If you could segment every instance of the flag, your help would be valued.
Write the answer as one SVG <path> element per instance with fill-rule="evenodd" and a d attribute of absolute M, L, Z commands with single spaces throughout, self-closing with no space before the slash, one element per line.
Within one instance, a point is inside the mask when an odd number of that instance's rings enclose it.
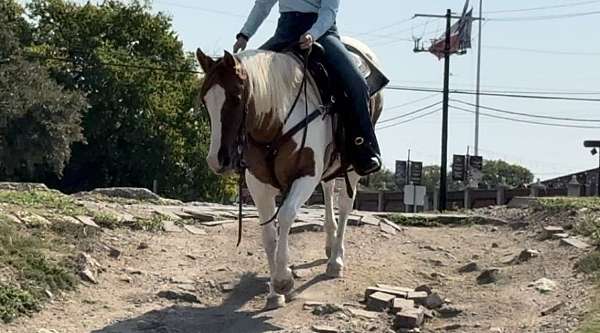
<path fill-rule="evenodd" d="M 468 10 L 469 1 L 467 0 L 463 12 L 459 21 L 452 25 L 450 32 L 450 45 L 449 50 L 450 54 L 456 53 L 471 47 L 471 38 L 473 17 L 472 14 L 473 10 Z M 432 44 L 428 50 L 440 59 L 444 58 L 446 50 L 446 44 L 445 42 L 446 38 L 445 33 L 442 36 L 432 41 Z"/>

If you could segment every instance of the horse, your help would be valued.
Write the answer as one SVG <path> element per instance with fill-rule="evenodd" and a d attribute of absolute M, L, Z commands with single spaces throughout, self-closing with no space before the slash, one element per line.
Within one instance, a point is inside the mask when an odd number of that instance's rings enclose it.
<path fill-rule="evenodd" d="M 215 60 L 198 49 L 196 53 L 197 59 L 205 74 L 199 96 L 209 113 L 211 133 L 207 164 L 215 174 L 221 175 L 235 170 L 242 160 L 245 164 L 245 181 L 250 194 L 256 206 L 262 227 L 262 238 L 270 272 L 269 290 L 266 302 L 266 309 L 273 309 L 285 306 L 285 297 L 293 290 L 294 282 L 292 272 L 288 265 L 289 259 L 288 239 L 291 227 L 301 207 L 310 197 L 321 182 L 325 205 L 325 252 L 328 259 L 325 275 L 330 278 L 342 278 L 344 269 L 344 240 L 347 221 L 353 206 L 360 175 L 349 170 L 346 180 L 349 189 L 340 193 L 338 199 L 338 220 L 335 219 L 334 204 L 335 173 L 341 166 L 339 155 L 335 153 L 334 126 L 332 117 L 325 114 L 308 123 L 303 130 L 297 132 L 278 144 L 276 151 L 272 152 L 271 144 L 285 136 L 288 131 L 305 120 L 307 110 L 319 110 L 324 104 L 316 83 L 306 72 L 302 62 L 291 54 L 259 50 L 249 50 L 233 55 L 226 51 L 223 57 Z M 371 97 L 371 117 L 374 125 L 383 109 L 383 95 L 379 92 Z M 344 42 L 358 50 L 376 64 L 378 60 L 373 52 L 364 44 L 354 39 L 344 38 Z M 276 196 L 286 193 L 279 209 L 276 208 Z M 275 217 L 277 222 L 270 223 Z M 303 94 L 298 93 L 304 88 Z"/>

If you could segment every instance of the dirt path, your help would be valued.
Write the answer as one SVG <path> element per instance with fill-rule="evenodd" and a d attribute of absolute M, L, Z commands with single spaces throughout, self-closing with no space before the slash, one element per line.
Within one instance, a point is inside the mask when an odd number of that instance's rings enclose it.
<path fill-rule="evenodd" d="M 379 283 L 415 288 L 426 283 L 464 312 L 453 318 L 429 320 L 422 331 L 427 332 L 454 324 L 459 332 L 534 332 L 569 332 L 575 327 L 587 301 L 589 288 L 583 277 L 573 272 L 574 260 L 582 254 L 573 248 L 558 245 L 558 241 L 537 241 L 535 232 L 485 226 L 430 228 L 407 228 L 393 236 L 380 231 L 376 226 L 349 227 L 347 241 L 346 278 L 339 280 L 325 280 L 321 275 L 324 271 L 324 234 L 317 232 L 298 233 L 291 237 L 291 262 L 306 269 L 303 277 L 296 280 L 296 295 L 286 308 L 270 312 L 263 312 L 267 268 L 256 220 L 247 220 L 243 242 L 240 248 L 235 248 L 236 231 L 235 224 L 206 228 L 207 235 L 193 235 L 189 233 L 146 233 L 123 230 L 104 232 L 104 241 L 121 250 L 123 254 L 117 259 L 109 257 L 107 252 L 91 253 L 106 270 L 98 276 L 99 285 L 84 285 L 78 291 L 60 296 L 42 311 L 31 318 L 22 318 L 9 325 L 0 326 L 0 331 L 10 333 L 54 332 L 67 333 L 209 333 L 232 332 L 254 333 L 275 331 L 286 332 L 310 332 L 314 324 L 326 324 L 337 328 L 342 332 L 391 332 L 391 318 L 384 314 L 375 320 L 355 317 L 344 311 L 318 316 L 302 308 L 307 300 L 360 306 L 366 287 Z M 476 278 L 479 273 L 458 273 L 457 269 L 470 261 L 476 261 L 480 267 L 501 267 L 504 278 L 495 284 L 477 285 Z M 541 256 L 519 265 L 503 265 L 506 256 L 515 255 L 525 248 L 539 250 Z M 527 286 L 531 282 L 544 277 L 551 279 L 559 285 L 554 292 L 543 294 Z M 555 313 L 542 317 L 540 311 L 563 301 L 567 304 Z M 196 295 L 199 303 L 172 299 L 178 295 Z M 147 244 L 149 248 L 137 249 L 141 243 Z M 232 290 L 228 291 L 227 284 L 232 282 Z"/>

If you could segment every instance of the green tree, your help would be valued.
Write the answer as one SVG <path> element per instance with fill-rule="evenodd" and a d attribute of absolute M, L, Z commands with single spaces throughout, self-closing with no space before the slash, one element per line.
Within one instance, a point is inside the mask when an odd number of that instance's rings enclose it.
<path fill-rule="evenodd" d="M 488 160 L 484 162 L 482 183 L 492 187 L 502 183 L 514 187 L 525 184 L 529 184 L 533 181 L 534 177 L 533 173 L 525 167 L 514 164 L 510 164 L 501 160 Z"/>
<path fill-rule="evenodd" d="M 207 121 L 200 114 L 205 111 L 196 106 L 196 96 L 200 83 L 194 72 L 195 60 L 186 53 L 172 28 L 171 19 L 162 13 L 154 14 L 149 6 L 136 1 L 127 4 L 114 0 L 108 0 L 98 5 L 89 3 L 81 5 L 61 0 L 33 0 L 29 5 L 32 20 L 37 23 L 33 32 L 34 50 L 45 62 L 55 79 L 69 89 L 81 91 L 87 96 L 90 107 L 83 120 L 87 144 L 74 145 L 72 161 L 65 170 L 65 178 L 57 184 L 67 192 L 105 186 L 131 186 L 150 187 L 153 181 L 158 179 L 161 194 L 186 199 L 222 200 L 231 195 L 228 180 L 215 177 L 210 173 L 204 160 L 209 140 Z"/>
<path fill-rule="evenodd" d="M 375 173 L 363 178 L 361 181 L 362 184 L 373 190 L 388 190 L 393 191 L 400 190 L 395 180 L 395 176 L 393 172 L 383 167 L 381 170 Z"/>
<path fill-rule="evenodd" d="M 71 144 L 84 140 L 81 129 L 81 114 L 86 108 L 86 102 L 82 95 L 76 92 L 66 91 L 48 76 L 48 71 L 35 62 L 27 60 L 23 55 L 24 43 L 28 42 L 30 35 L 29 26 L 23 18 L 23 9 L 13 0 L 1 0 L 0 5 L 0 46 L 0 178 L 20 181 L 29 180 L 37 180 L 41 175 L 50 174 L 60 175 L 71 154 Z"/>

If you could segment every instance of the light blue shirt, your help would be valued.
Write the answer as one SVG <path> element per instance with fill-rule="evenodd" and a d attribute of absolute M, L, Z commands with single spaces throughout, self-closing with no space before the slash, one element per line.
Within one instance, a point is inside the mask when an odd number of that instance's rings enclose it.
<path fill-rule="evenodd" d="M 318 19 L 308 32 L 313 36 L 315 40 L 320 38 L 328 30 L 334 25 L 339 7 L 340 0 L 279 0 L 279 9 L 280 13 L 291 12 L 318 13 Z M 278 0 L 256 0 L 253 8 L 244 26 L 240 32 L 249 37 L 253 36 L 264 21 L 268 16 L 272 8 Z"/>

